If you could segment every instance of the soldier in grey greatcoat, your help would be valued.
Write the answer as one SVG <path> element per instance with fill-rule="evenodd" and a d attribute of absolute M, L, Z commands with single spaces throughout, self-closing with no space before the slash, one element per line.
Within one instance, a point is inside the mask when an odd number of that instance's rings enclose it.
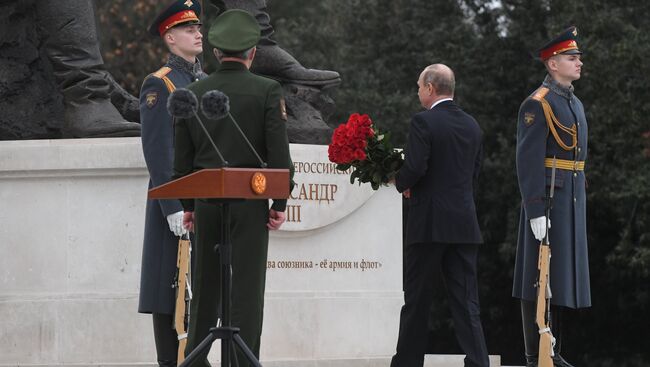
<path fill-rule="evenodd" d="M 141 88 L 140 97 L 140 107 L 142 130 L 142 147 L 150 178 L 149 189 L 172 180 L 174 149 L 174 122 L 166 107 L 169 94 L 176 88 L 180 88 L 205 77 L 200 64 L 196 58 L 202 51 L 202 38 L 199 18 L 201 10 L 199 1 L 176 0 L 160 14 L 149 28 L 149 33 L 153 36 L 162 38 L 170 51 L 168 62 L 162 68 L 146 77 Z M 139 303 L 138 312 L 153 314 L 153 323 L 158 362 L 160 366 L 175 366 L 177 361 L 178 341 L 173 322 L 175 299 L 175 290 L 172 286 L 176 270 L 178 238 L 185 230 L 182 226 L 183 209 L 179 200 L 147 200 Z"/>
<path fill-rule="evenodd" d="M 552 332 L 556 339 L 554 366 L 572 366 L 560 356 L 561 336 L 560 311 L 565 308 L 572 309 L 590 307 L 591 303 L 586 226 L 586 185 L 584 167 L 587 154 L 588 127 L 582 102 L 574 95 L 572 82 L 579 79 L 582 65 L 581 54 L 576 42 L 577 32 L 576 27 L 571 27 L 541 48 L 537 54 L 546 67 L 548 74 L 541 86 L 522 103 L 518 116 L 517 135 L 517 173 L 522 202 L 514 277 L 513 297 L 521 299 L 522 318 L 527 366 L 537 366 L 539 337 L 535 317 L 536 283 L 538 271 L 538 251 L 540 241 L 544 238 L 548 224 L 549 241 L 552 255 L 550 265 L 550 287 L 552 291 Z M 556 160 L 555 188 L 550 218 L 546 218 L 545 209 L 551 183 L 551 174 L 554 156 Z"/>

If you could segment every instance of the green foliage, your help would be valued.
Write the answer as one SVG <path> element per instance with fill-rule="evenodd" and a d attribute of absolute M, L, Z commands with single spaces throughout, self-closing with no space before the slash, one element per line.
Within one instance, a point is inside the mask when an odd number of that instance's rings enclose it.
<path fill-rule="evenodd" d="M 588 222 L 593 308 L 572 313 L 566 324 L 564 355 L 579 365 L 602 366 L 641 366 L 650 364 L 650 352 L 644 346 L 648 333 L 646 312 L 650 305 L 650 169 L 648 165 L 650 138 L 650 102 L 647 87 L 650 83 L 650 21 L 647 16 L 650 4 L 631 0 L 610 2 L 604 0 L 564 1 L 501 0 L 501 6 L 490 0 L 377 0 L 359 1 L 327 0 L 304 6 L 304 2 L 286 0 L 271 2 L 277 38 L 309 67 L 328 68 L 341 72 L 343 83 L 335 95 L 338 111 L 331 122 L 335 123 L 351 112 L 371 113 L 384 129 L 392 131 L 398 145 L 404 145 L 409 117 L 419 110 L 416 92 L 416 80 L 421 70 L 430 63 L 443 62 L 455 69 L 457 80 L 456 101 L 479 120 L 484 133 L 484 158 L 477 203 L 485 241 L 480 258 L 482 312 L 490 353 L 502 354 L 504 363 L 522 364 L 523 347 L 518 304 L 510 295 L 518 225 L 520 200 L 515 171 L 516 118 L 519 105 L 541 82 L 545 74 L 543 66 L 530 57 L 530 53 L 556 33 L 574 23 L 579 28 L 585 63 L 582 79 L 575 83 L 576 93 L 585 104 L 590 130 L 589 158 L 587 162 L 588 196 Z M 434 306 L 433 341 L 437 352 L 460 352 L 453 339 L 450 317 L 443 302 Z"/>
<path fill-rule="evenodd" d="M 96 2 L 96 10 L 102 55 L 107 68 L 118 82 L 131 94 L 138 96 L 141 84 L 146 76 L 162 67 L 167 60 L 168 50 L 160 38 L 149 35 L 147 29 L 159 12 L 168 5 L 166 1 L 146 0 L 131 1 L 123 0 Z"/>

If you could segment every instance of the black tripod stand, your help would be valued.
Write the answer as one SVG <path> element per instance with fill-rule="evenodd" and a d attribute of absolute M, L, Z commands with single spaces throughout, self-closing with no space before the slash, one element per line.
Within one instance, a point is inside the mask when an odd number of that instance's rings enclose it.
<path fill-rule="evenodd" d="M 190 365 L 210 348 L 211 344 L 217 339 L 221 339 L 221 367 L 231 367 L 231 361 L 233 358 L 234 344 L 238 347 L 253 366 L 258 367 L 262 367 L 258 360 L 250 349 L 245 343 L 239 334 L 240 329 L 232 326 L 230 316 L 230 307 L 232 292 L 232 247 L 230 231 L 230 203 L 243 201 L 238 199 L 224 199 L 218 201 L 221 205 L 221 213 L 222 215 L 220 237 L 220 243 L 214 248 L 220 252 L 221 292 L 221 326 L 216 326 L 211 328 L 209 333 L 202 341 L 186 358 L 178 367 L 186 367 Z"/>

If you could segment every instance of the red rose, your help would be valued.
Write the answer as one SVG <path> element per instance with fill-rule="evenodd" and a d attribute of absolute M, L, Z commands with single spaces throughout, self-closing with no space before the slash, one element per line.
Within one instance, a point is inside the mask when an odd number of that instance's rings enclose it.
<path fill-rule="evenodd" d="M 366 155 L 363 149 L 356 149 L 354 152 L 354 159 L 360 161 L 362 161 L 366 159 Z"/>
<path fill-rule="evenodd" d="M 352 113 L 346 123 L 342 124 L 333 131 L 331 143 L 328 148 L 328 154 L 330 161 L 338 164 L 337 169 L 345 170 L 351 167 L 355 169 L 354 179 L 360 182 L 369 182 L 376 191 L 381 185 L 385 185 L 400 167 L 403 160 L 400 152 L 395 151 L 387 138 L 379 141 L 376 136 L 380 133 L 375 128 L 373 122 L 367 114 Z"/>

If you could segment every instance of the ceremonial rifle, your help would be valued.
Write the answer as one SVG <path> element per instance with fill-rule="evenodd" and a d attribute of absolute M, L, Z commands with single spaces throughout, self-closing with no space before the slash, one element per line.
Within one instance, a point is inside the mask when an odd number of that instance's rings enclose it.
<path fill-rule="evenodd" d="M 538 367 L 553 367 L 553 362 L 555 338 L 553 336 L 550 323 L 551 318 L 550 301 L 552 296 L 549 279 L 549 275 L 551 255 L 548 226 L 554 191 L 556 168 L 556 158 L 554 157 L 553 162 L 550 188 L 546 203 L 546 208 L 545 213 L 546 217 L 545 230 L 545 235 L 539 246 L 537 290 L 536 321 L 539 331 L 539 340 L 538 363 Z"/>
<path fill-rule="evenodd" d="M 190 283 L 190 268 L 191 246 L 189 238 L 189 233 L 179 237 L 177 263 L 177 270 L 173 285 L 176 289 L 176 299 L 174 321 L 174 327 L 178 336 L 178 366 L 182 363 L 185 357 L 185 349 L 187 341 L 187 332 L 186 328 L 189 321 L 189 304 L 192 297 Z"/>

